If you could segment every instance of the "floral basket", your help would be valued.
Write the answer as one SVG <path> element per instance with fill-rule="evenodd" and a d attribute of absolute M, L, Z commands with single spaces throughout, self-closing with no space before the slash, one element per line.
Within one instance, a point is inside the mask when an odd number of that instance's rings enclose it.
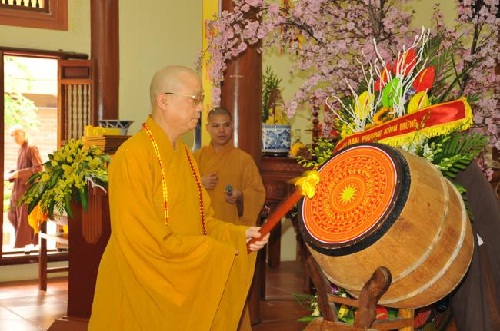
<path fill-rule="evenodd" d="M 29 214 L 33 211 L 39 215 L 42 214 L 50 218 L 54 217 L 54 213 L 62 214 L 66 213 L 71 219 L 73 216 L 70 203 L 74 200 L 80 203 L 85 210 L 87 210 L 88 204 L 88 187 L 87 182 L 90 181 L 98 185 L 105 186 L 108 180 L 108 165 L 110 161 L 110 156 L 106 154 L 99 148 L 95 146 L 87 146 L 80 140 L 71 139 L 63 147 L 48 156 L 49 160 L 44 165 L 43 171 L 32 175 L 28 181 L 29 187 L 20 202 L 22 204 L 27 204 Z"/>

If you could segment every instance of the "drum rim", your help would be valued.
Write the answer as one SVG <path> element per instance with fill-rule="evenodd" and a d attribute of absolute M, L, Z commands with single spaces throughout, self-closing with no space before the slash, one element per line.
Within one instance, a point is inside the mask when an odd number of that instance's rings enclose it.
<path fill-rule="evenodd" d="M 303 209 L 306 202 L 305 197 L 299 201 L 298 214 L 298 228 L 305 242 L 313 249 L 319 253 L 330 256 L 342 256 L 358 252 L 372 245 L 383 237 L 383 236 L 392 226 L 401 214 L 408 199 L 411 181 L 411 175 L 408 163 L 401 152 L 395 148 L 387 145 L 376 143 L 360 143 L 348 146 L 334 153 L 318 170 L 320 172 L 323 167 L 327 165 L 329 161 L 338 155 L 345 152 L 350 149 L 365 146 L 379 149 L 387 154 L 394 160 L 397 176 L 394 193 L 394 198 L 384 213 L 379 219 L 374 226 L 358 237 L 342 243 L 324 243 L 318 240 L 311 235 L 308 230 L 303 217 Z"/>

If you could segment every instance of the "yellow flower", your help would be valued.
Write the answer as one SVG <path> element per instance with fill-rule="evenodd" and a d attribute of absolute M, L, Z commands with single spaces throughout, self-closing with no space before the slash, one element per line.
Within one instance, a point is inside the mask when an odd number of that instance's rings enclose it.
<path fill-rule="evenodd" d="M 304 144 L 300 142 L 297 142 L 293 144 L 290 149 L 290 156 L 295 157 L 296 157 L 300 149 L 304 147 Z"/>
<path fill-rule="evenodd" d="M 426 107 L 429 106 L 429 99 L 427 94 L 425 90 L 420 92 L 416 93 L 410 100 L 408 104 L 408 114 L 414 113 L 418 110 Z"/>
<path fill-rule="evenodd" d="M 391 120 L 393 117 L 393 108 L 383 107 L 378 111 L 377 111 L 373 117 L 373 121 L 374 125 L 378 125 L 382 124 L 387 121 Z"/>
<path fill-rule="evenodd" d="M 82 142 L 78 140 L 72 139 L 65 144 L 62 148 L 54 152 L 50 162 L 46 163 L 43 171 L 33 175 L 38 178 L 28 190 L 23 197 L 23 202 L 29 205 L 30 212 L 38 203 L 42 209 L 50 215 L 55 211 L 71 213 L 66 202 L 74 197 L 75 190 L 79 192 L 77 199 L 86 199 L 86 179 L 91 178 L 105 184 L 107 181 L 107 165 L 110 161 L 110 156 L 100 151 L 97 147 L 91 148 L 85 148 Z"/>
<path fill-rule="evenodd" d="M 354 111 L 356 115 L 359 119 L 363 119 L 367 118 L 372 108 L 373 103 L 375 96 L 371 93 L 367 91 L 365 91 L 358 97 L 355 105 L 355 109 Z"/>

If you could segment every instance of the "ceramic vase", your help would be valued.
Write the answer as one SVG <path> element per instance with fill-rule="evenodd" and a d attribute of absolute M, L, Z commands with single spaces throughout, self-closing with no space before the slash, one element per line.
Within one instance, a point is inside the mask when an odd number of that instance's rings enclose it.
<path fill-rule="evenodd" d="M 262 124 L 262 151 L 263 155 L 268 156 L 288 156 L 291 145 L 291 126 L 286 124 Z"/>

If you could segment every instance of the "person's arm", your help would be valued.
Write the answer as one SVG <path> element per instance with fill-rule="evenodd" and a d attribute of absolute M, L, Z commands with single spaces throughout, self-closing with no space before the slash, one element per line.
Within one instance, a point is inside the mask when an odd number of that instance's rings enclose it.
<path fill-rule="evenodd" d="M 12 178 L 20 178 L 24 182 L 28 180 L 30 176 L 36 173 L 41 171 L 43 169 L 43 165 L 41 157 L 38 148 L 34 146 L 29 146 L 27 152 L 27 158 L 29 159 L 31 166 L 21 169 L 16 170 L 12 175 Z"/>

